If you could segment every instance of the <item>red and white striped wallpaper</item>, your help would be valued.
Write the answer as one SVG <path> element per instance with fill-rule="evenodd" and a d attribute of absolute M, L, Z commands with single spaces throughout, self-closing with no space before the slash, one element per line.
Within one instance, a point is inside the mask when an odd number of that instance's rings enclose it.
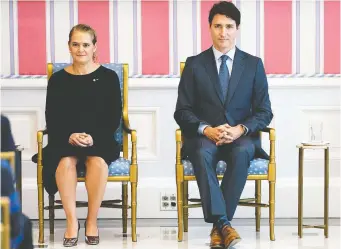
<path fill-rule="evenodd" d="M 46 75 L 46 62 L 71 62 L 67 45 L 69 29 L 77 23 L 85 23 L 94 27 L 98 35 L 99 62 L 109 62 L 129 63 L 130 75 L 179 75 L 179 61 L 184 61 L 189 56 L 200 53 L 211 45 L 208 27 L 208 11 L 216 1 L 206 0 L 38 0 L 33 1 L 23 0 L 1 0 L 2 48 L 2 75 Z M 309 75 L 340 74 L 340 43 L 340 15 L 341 5 L 339 0 L 234 0 L 242 15 L 240 34 L 237 40 L 237 46 L 247 52 L 261 57 L 264 61 L 267 74 Z"/>

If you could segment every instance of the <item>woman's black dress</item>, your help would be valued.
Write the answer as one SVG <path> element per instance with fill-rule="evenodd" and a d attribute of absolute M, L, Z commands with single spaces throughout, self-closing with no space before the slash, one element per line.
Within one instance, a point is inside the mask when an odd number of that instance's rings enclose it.
<path fill-rule="evenodd" d="M 44 186 L 49 193 L 56 192 L 55 173 L 58 163 L 62 157 L 75 156 L 79 159 L 77 170 L 84 170 L 84 162 L 87 156 L 97 156 L 103 158 L 108 165 L 119 157 L 120 147 L 114 138 L 114 134 L 120 123 L 122 111 L 121 91 L 118 76 L 113 70 L 108 69 L 103 66 L 101 66 L 90 74 L 84 75 L 74 75 L 69 73 L 64 70 L 60 70 L 52 75 L 48 83 L 46 99 L 46 107 L 45 114 L 48 133 L 48 144 L 43 153 L 43 168 Z M 69 144 L 69 138 L 72 133 L 81 133 L 83 132 L 91 135 L 93 139 L 93 146 L 89 147 L 77 147 Z"/>

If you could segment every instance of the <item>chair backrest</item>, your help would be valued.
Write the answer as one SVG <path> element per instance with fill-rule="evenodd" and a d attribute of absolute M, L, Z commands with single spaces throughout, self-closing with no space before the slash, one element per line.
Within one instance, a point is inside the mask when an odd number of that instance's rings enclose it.
<path fill-rule="evenodd" d="M 10 249 L 10 202 L 8 197 L 1 197 L 0 201 L 1 207 L 1 227 L 0 225 L 1 233 L 1 248 L 6 249 Z"/>
<path fill-rule="evenodd" d="M 184 69 L 185 65 L 185 62 L 180 62 L 180 74 L 181 76 Z"/>
<path fill-rule="evenodd" d="M 118 63 L 108 63 L 104 64 L 100 64 L 103 66 L 116 72 L 118 76 L 120 84 L 122 101 L 122 116 L 121 121 L 119 127 L 116 131 L 114 137 L 115 140 L 120 144 L 121 148 L 122 151 L 123 149 L 123 128 L 124 120 L 123 122 L 124 117 L 128 112 L 128 64 Z M 47 73 L 48 79 L 50 78 L 52 74 L 63 69 L 69 65 L 71 64 L 69 63 L 48 63 L 47 68 Z"/>

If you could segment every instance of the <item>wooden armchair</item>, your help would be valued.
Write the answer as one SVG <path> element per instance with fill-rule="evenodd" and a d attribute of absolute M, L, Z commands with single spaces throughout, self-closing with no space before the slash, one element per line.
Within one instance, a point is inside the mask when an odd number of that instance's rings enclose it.
<path fill-rule="evenodd" d="M 275 208 L 275 191 L 276 173 L 275 150 L 275 129 L 271 128 L 266 128 L 261 132 L 269 133 L 270 147 L 270 160 L 256 158 L 252 160 L 249 168 L 247 180 L 255 180 L 255 198 L 241 199 L 239 203 L 240 206 L 248 206 L 255 207 L 256 225 L 256 231 L 260 231 L 260 223 L 261 207 L 269 207 L 270 240 L 275 240 L 274 230 Z M 188 191 L 188 181 L 196 181 L 192 163 L 188 160 L 182 160 L 181 150 L 183 142 L 182 134 L 180 129 L 176 129 L 176 174 L 177 196 L 178 226 L 178 241 L 183 241 L 183 232 L 188 232 L 188 208 L 201 207 L 201 200 L 197 198 L 189 198 Z M 267 180 L 269 184 L 269 203 L 265 204 L 261 203 L 261 181 Z M 222 180 L 227 164 L 223 161 L 219 161 L 216 170 L 218 179 Z M 182 72 L 186 63 L 180 63 L 180 72 Z"/>
<path fill-rule="evenodd" d="M 108 64 L 102 64 L 102 65 L 115 71 L 118 75 L 120 82 L 123 107 L 122 112 L 122 118 L 120 126 L 116 132 L 114 139 L 121 144 L 121 150 L 123 153 L 123 157 L 121 157 L 109 165 L 109 171 L 108 182 L 122 182 L 122 199 L 116 200 L 103 200 L 101 207 L 110 208 L 117 208 L 122 209 L 123 233 L 127 233 L 127 213 L 129 208 L 131 208 L 131 225 L 132 241 L 137 241 L 136 233 L 137 195 L 138 170 L 137 163 L 137 156 L 136 143 L 137 137 L 136 130 L 131 129 L 130 126 L 128 116 L 128 64 L 116 64 L 110 63 Z M 39 215 L 39 243 L 44 243 L 44 209 L 49 211 L 50 234 L 54 234 L 54 209 L 62 209 L 61 201 L 55 201 L 54 195 L 49 195 L 49 206 L 44 206 L 43 167 L 43 155 L 42 151 L 43 147 L 43 137 L 48 134 L 48 130 L 41 130 L 37 132 L 38 151 L 37 168 L 38 197 Z M 62 69 L 68 65 L 64 63 L 50 63 L 47 66 L 48 76 L 48 80 L 53 73 Z M 128 136 L 130 133 L 132 146 L 131 149 L 131 160 L 128 160 Z M 85 182 L 85 172 L 78 172 L 78 182 Z M 128 185 L 129 181 L 131 185 L 131 205 L 128 205 Z M 76 207 L 86 207 L 88 202 L 82 202 L 76 201 Z M 55 205 L 56 203 L 60 205 Z"/>

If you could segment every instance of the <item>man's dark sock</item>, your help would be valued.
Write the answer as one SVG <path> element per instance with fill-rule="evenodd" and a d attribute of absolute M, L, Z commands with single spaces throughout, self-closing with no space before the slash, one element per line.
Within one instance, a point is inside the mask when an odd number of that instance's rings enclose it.
<path fill-rule="evenodd" d="M 231 225 L 226 216 L 225 215 L 223 216 L 219 217 L 217 221 L 213 224 L 218 228 L 218 230 L 221 232 L 224 226 L 231 226 Z"/>

